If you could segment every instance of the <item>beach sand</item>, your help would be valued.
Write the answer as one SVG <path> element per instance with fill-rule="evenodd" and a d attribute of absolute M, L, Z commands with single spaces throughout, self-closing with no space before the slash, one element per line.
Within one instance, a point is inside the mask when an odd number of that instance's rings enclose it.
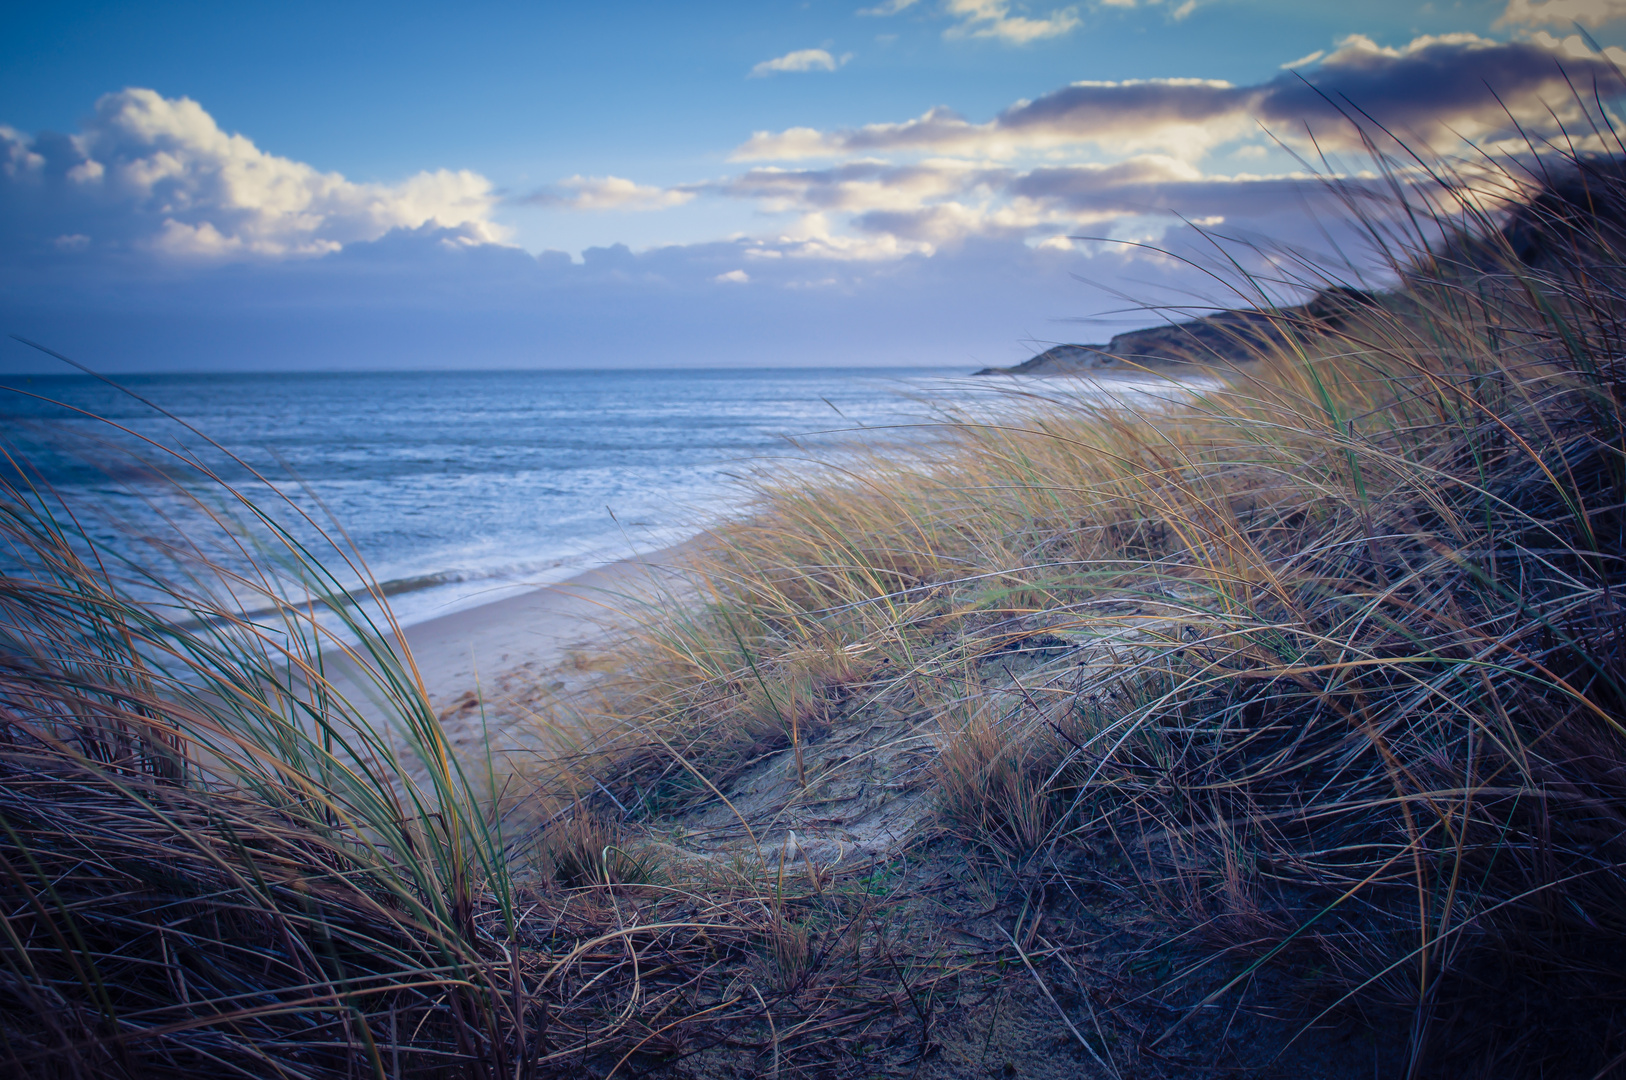
<path fill-rule="evenodd" d="M 683 558 L 695 548 L 694 540 L 683 544 L 597 567 L 562 582 L 404 627 L 404 633 L 432 701 L 440 708 L 480 685 L 488 689 L 523 672 L 543 672 L 570 663 L 571 657 L 601 646 L 609 632 L 625 626 L 649 600 L 677 587 Z"/>
<path fill-rule="evenodd" d="M 512 794 L 515 777 L 532 773 L 536 762 L 572 753 L 591 742 L 591 726 L 583 721 L 590 711 L 592 688 L 611 674 L 610 648 L 645 616 L 656 599 L 684 597 L 690 587 L 683 571 L 704 537 L 697 537 L 683 543 L 595 568 L 562 582 L 404 627 L 402 631 L 432 706 L 466 772 Z M 382 723 L 394 711 L 381 700 L 371 678 L 358 678 L 352 661 L 330 657 L 328 677 L 360 713 Z M 403 765 L 411 776 L 422 771 L 408 760 Z"/>

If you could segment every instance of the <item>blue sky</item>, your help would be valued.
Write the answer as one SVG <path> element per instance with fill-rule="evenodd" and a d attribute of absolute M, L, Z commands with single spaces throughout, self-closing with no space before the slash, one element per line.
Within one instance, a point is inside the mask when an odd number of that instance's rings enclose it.
<path fill-rule="evenodd" d="M 1357 144 L 1309 83 L 1448 153 L 1470 140 L 1506 148 L 1509 124 L 1490 88 L 1526 124 L 1571 106 L 1559 70 L 1612 94 L 1621 77 L 1575 33 L 1577 20 L 1618 60 L 1626 58 L 1626 0 L 1498 0 L 1488 3 L 1296 3 L 1238 0 L 885 0 L 842 2 L 730 4 L 50 4 L 8 13 L 0 58 L 0 329 L 37 338 L 105 369 L 1009 363 L 1052 340 L 1096 340 L 1156 314 L 1127 312 L 1084 326 L 1067 321 L 1123 307 L 1118 291 L 1157 300 L 1200 285 L 1175 262 L 1069 236 L 1103 236 L 1173 247 L 1202 242 L 1177 215 L 1235 235 L 1308 238 L 1318 190 L 1288 151 L 1308 152 L 1307 124 L 1343 168 L 1358 169 Z M 35 363 L 8 341 L 0 365 Z"/>

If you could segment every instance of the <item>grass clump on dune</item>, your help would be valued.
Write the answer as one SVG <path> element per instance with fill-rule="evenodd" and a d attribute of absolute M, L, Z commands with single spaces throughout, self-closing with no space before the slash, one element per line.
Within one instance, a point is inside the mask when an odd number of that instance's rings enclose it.
<path fill-rule="evenodd" d="M 767 753 L 812 744 L 845 717 L 884 711 L 932 718 L 936 820 L 1028 896 L 1125 880 L 1199 950 L 1159 993 L 1184 1004 L 1143 1036 L 1144 1052 L 1260 985 L 1252 1004 L 1291 1015 L 1300 1034 L 1342 1024 L 1374 1033 L 1386 1062 L 1407 1075 L 1604 1075 L 1626 1057 L 1612 1040 L 1626 983 L 1626 577 L 1626 177 L 1617 158 L 1557 154 L 1433 179 L 1392 164 L 1396 205 L 1355 207 L 1398 286 L 1324 320 L 1301 318 L 1187 397 L 1139 407 L 1029 388 L 1025 409 L 947 418 L 931 445 L 815 483 L 789 476 L 763 483 L 758 514 L 718 531 L 701 579 L 706 610 L 677 613 L 632 659 L 634 681 L 615 707 L 637 721 L 615 762 L 619 790 L 666 814 L 717 797 Z M 1347 286 L 1304 274 L 1301 287 Z"/>
<path fill-rule="evenodd" d="M 7 573 L 0 581 L 0 897 L 6 914 L 0 952 L 0 1056 L 17 1075 L 378 1075 L 463 1059 L 513 1063 L 512 1033 L 531 1028 L 518 971 L 493 962 L 497 942 L 514 940 L 513 887 L 499 842 L 392 636 L 342 601 L 337 580 L 263 508 L 233 497 L 199 459 L 149 443 L 136 467 L 192 511 L 140 542 L 114 550 L 16 456 L 0 494 Z M 212 542 L 255 554 L 226 563 L 205 555 Z M 326 598 L 341 625 L 325 631 L 314 613 Z M 235 504 L 239 521 L 217 516 Z"/>

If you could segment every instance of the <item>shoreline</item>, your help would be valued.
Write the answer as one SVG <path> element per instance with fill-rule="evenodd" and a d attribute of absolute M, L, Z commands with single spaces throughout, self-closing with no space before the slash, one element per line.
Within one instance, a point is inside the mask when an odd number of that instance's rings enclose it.
<path fill-rule="evenodd" d="M 626 628 L 636 616 L 632 610 L 677 581 L 686 556 L 701 548 L 709 533 L 703 528 L 680 542 L 585 569 L 559 581 L 540 584 L 515 594 L 401 625 L 400 630 L 435 710 L 451 732 L 469 719 L 479 723 L 482 702 L 492 730 L 512 728 L 520 716 L 534 716 L 538 705 L 571 696 L 603 676 L 591 668 L 592 655 L 601 651 L 616 630 Z M 1080 389 L 1110 406 L 1134 412 L 1204 388 L 1160 373 L 1114 370 L 1007 377 L 1013 381 L 1034 381 L 1077 393 Z M 987 386 L 1000 398 L 1012 393 L 1010 384 Z M 1022 406 L 1031 407 L 1030 393 L 1016 392 Z"/>
<path fill-rule="evenodd" d="M 703 533 L 677 544 L 594 567 L 559 582 L 401 627 L 400 631 L 432 705 L 454 743 L 464 743 L 474 728 L 484 727 L 494 736 L 513 735 L 545 705 L 586 689 L 603 675 L 593 661 L 617 632 L 629 628 L 640 607 L 678 584 L 687 561 L 707 535 Z"/>

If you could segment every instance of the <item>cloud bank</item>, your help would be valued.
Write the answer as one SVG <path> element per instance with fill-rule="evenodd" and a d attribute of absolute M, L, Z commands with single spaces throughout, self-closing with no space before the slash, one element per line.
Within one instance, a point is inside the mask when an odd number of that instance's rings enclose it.
<path fill-rule="evenodd" d="M 1450 149 L 1466 137 L 1494 147 L 1519 122 L 1538 135 L 1558 118 L 1581 120 L 1571 87 L 1618 97 L 1620 76 L 1580 38 L 1533 30 L 1512 43 L 1459 34 L 1388 46 L 1357 36 L 1251 86 L 1195 79 L 1071 83 L 977 121 L 939 107 L 912 118 L 843 129 L 794 128 L 751 135 L 720 175 L 668 186 L 613 175 L 569 176 L 526 196 L 505 195 L 474 171 L 424 171 L 395 183 L 360 183 L 260 149 L 245 135 L 224 133 L 199 103 L 135 88 L 104 96 L 77 134 L 27 133 L 0 127 L 0 329 L 27 334 L 109 367 L 310 366 L 704 366 L 733 363 L 1007 363 L 1050 341 L 1100 339 L 1158 316 L 1132 312 L 1097 330 L 1078 330 L 1055 320 L 1120 307 L 1111 290 L 1079 283 L 1136 280 L 1199 293 L 1210 287 L 1195 271 L 1134 244 L 1197 245 L 1199 227 L 1311 245 L 1322 242 L 1307 210 L 1325 209 L 1329 187 L 1273 149 L 1260 124 L 1290 143 L 1312 129 L 1320 148 L 1359 148 L 1348 114 L 1359 109 L 1399 133 Z M 756 227 L 730 238 L 634 251 L 622 244 L 534 254 L 509 245 L 501 217 L 535 205 L 568 212 L 657 213 L 699 202 L 743 210 Z M 1010 7 L 982 4 L 990 19 L 1030 18 Z"/>

